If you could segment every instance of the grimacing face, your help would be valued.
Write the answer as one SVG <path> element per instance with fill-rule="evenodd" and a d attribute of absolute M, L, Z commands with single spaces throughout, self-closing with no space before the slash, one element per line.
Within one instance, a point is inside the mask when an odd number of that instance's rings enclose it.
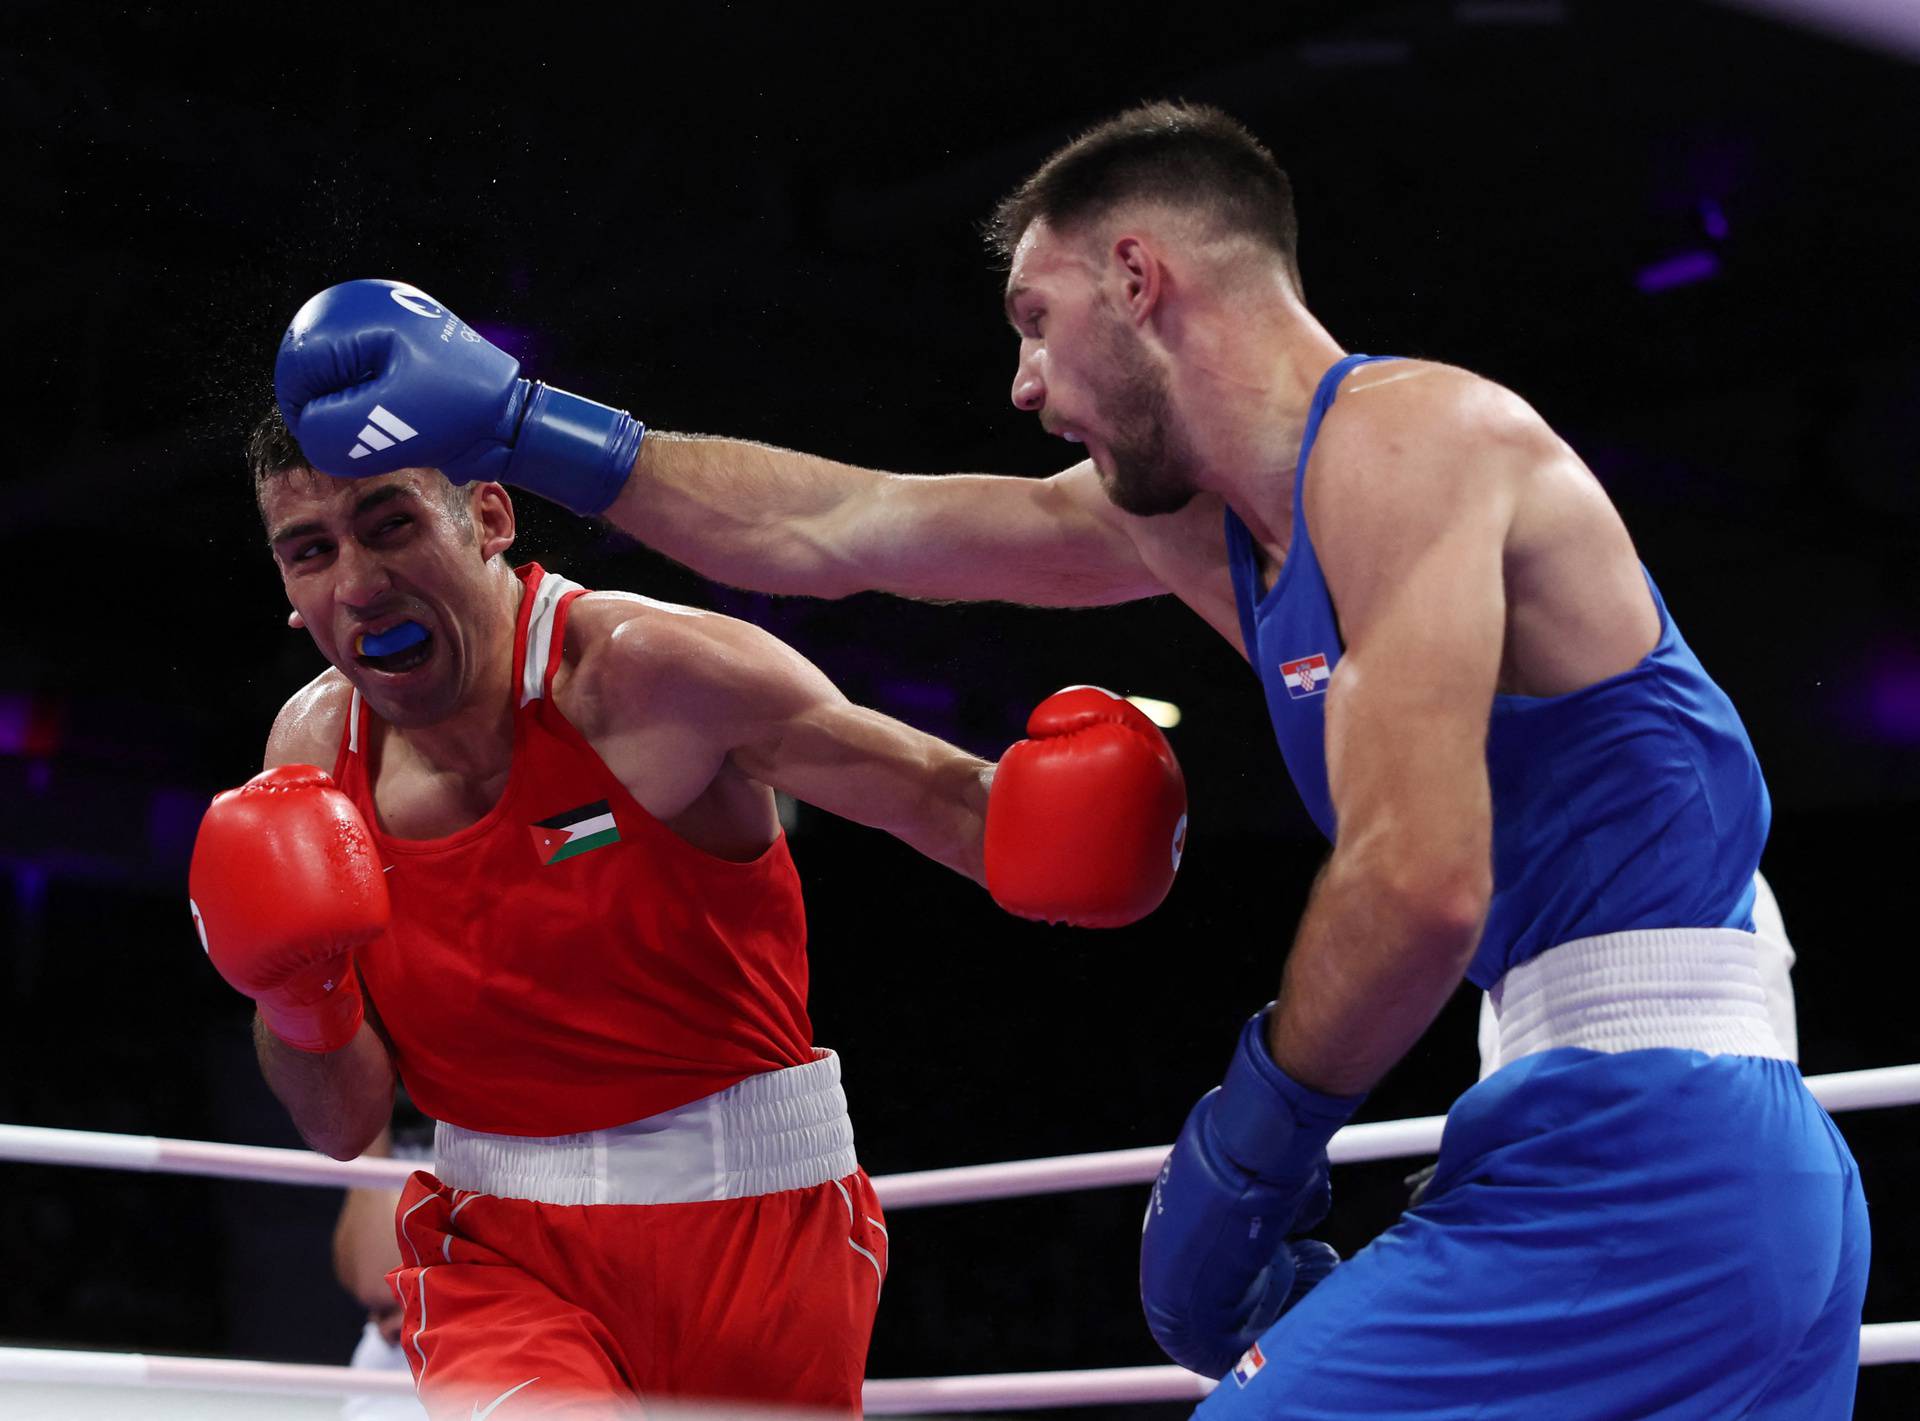
<path fill-rule="evenodd" d="M 382 719 L 399 727 L 419 727 L 443 721 L 462 705 L 485 661 L 492 584 L 487 571 L 493 514 L 485 509 L 476 521 L 433 470 L 411 469 L 369 479 L 340 479 L 301 469 L 273 478 L 260 500 L 273 552 L 289 601 L 326 659 L 351 681 Z M 408 620 L 418 623 L 429 635 L 420 645 L 386 656 L 365 655 L 359 638 L 389 630 Z M 498 497 L 505 511 L 507 542 L 511 541 L 511 507 L 497 491 L 483 491 L 479 498 Z"/>
<path fill-rule="evenodd" d="M 1005 308 L 1021 343 L 1011 397 L 1017 407 L 1038 415 L 1047 431 L 1085 446 L 1111 502 L 1129 513 L 1149 515 L 1178 511 L 1194 497 L 1196 462 L 1180 427 L 1166 376 L 1121 307 L 1114 293 L 1122 274 L 1036 220 L 1017 246 L 1009 273 Z"/>

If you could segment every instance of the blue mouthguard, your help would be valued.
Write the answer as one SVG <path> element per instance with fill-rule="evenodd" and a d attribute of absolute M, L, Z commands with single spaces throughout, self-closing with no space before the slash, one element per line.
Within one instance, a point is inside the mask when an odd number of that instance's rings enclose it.
<path fill-rule="evenodd" d="M 357 643 L 359 654 L 366 656 L 387 656 L 414 646 L 427 639 L 428 633 L 425 628 L 413 621 L 405 621 L 382 633 L 372 635 L 360 634 Z"/>

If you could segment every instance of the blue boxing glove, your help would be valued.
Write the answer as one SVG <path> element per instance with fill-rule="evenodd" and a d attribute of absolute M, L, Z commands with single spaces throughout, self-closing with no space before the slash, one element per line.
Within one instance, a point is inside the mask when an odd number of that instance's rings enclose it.
<path fill-rule="evenodd" d="M 412 467 L 436 467 L 457 485 L 480 479 L 526 488 L 585 516 L 599 513 L 612 503 L 630 472 L 645 431 L 630 415 L 519 376 L 519 363 L 417 288 L 385 280 L 354 280 L 328 288 L 300 307 L 282 340 L 275 366 L 276 400 L 286 424 L 315 468 L 338 477 L 372 476 Z"/>
<path fill-rule="evenodd" d="M 1294 1238 L 1323 1219 L 1331 1203 L 1326 1144 L 1365 1097 L 1330 1097 L 1292 1080 L 1274 1063 L 1264 1042 L 1270 1006 L 1254 1016 L 1243 1030 L 1224 1082 L 1197 1102 L 1156 1181 L 1144 1224 L 1140 1276 L 1142 1301 L 1151 1333 L 1171 1359 L 1202 1375 L 1219 1379 L 1280 1315 L 1331 1271 L 1339 1257 L 1323 1242 Z"/>

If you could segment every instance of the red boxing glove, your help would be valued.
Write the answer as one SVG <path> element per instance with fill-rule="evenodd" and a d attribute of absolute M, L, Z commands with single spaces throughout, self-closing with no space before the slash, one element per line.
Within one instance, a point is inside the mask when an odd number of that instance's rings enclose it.
<path fill-rule="evenodd" d="M 285 1043 L 308 1052 L 333 1052 L 351 1041 L 363 1018 L 361 995 L 349 952 L 385 931 L 390 910 L 383 872 L 361 814 L 324 772 L 311 766 L 291 765 L 272 768 L 214 799 L 199 828 L 190 870 L 190 905 L 204 950 L 228 983 L 257 1002 L 262 1020 Z"/>
<path fill-rule="evenodd" d="M 989 891 L 1001 906 L 1022 917 L 1094 927 L 1119 926 L 1136 921 L 1157 907 L 1170 889 L 1183 853 L 1187 819 L 1185 784 L 1179 765 L 1161 731 L 1134 705 L 1102 689 L 1079 685 L 1054 693 L 1033 710 L 1026 727 L 1031 738 L 1015 743 L 1000 760 L 990 794 L 985 835 L 985 861 Z"/>

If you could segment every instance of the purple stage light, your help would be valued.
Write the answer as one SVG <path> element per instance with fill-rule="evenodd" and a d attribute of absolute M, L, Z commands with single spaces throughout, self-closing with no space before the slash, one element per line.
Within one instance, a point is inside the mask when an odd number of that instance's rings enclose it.
<path fill-rule="evenodd" d="M 1641 293 L 1652 294 L 1707 280 L 1718 274 L 1721 266 L 1719 258 L 1710 251 L 1696 250 L 1676 254 L 1643 268 L 1636 276 L 1636 284 Z"/>
<path fill-rule="evenodd" d="M 15 693 L 0 694 L 0 753 L 41 759 L 54 754 L 63 737 L 63 716 L 58 705 L 40 697 Z"/>
<path fill-rule="evenodd" d="M 207 806 L 207 798 L 203 792 L 163 789 L 154 790 L 148 801 L 148 848 L 156 861 L 184 866 L 188 863 L 199 824 Z"/>
<path fill-rule="evenodd" d="M 940 683 L 891 679 L 882 682 L 875 687 L 876 698 L 899 710 L 904 715 L 951 715 L 958 706 L 958 693 L 952 685 Z"/>
<path fill-rule="evenodd" d="M 955 686 L 939 682 L 899 679 L 884 679 L 876 682 L 872 689 L 873 705 L 923 731 L 980 753 L 980 747 L 968 745 L 969 737 L 960 715 L 960 696 Z"/>
<path fill-rule="evenodd" d="M 0 695 L 0 753 L 20 754 L 25 752 L 29 733 L 32 703 L 25 695 Z"/>
<path fill-rule="evenodd" d="M 1920 654 L 1886 655 L 1869 673 L 1866 701 L 1867 723 L 1875 738 L 1894 744 L 1920 744 Z"/>
<path fill-rule="evenodd" d="M 10 866 L 17 913 L 28 923 L 37 923 L 44 909 L 49 883 L 49 874 L 44 866 L 26 861 L 14 861 Z"/>
<path fill-rule="evenodd" d="M 1723 209 L 1718 201 L 1711 198 L 1704 198 L 1699 205 L 1699 214 L 1703 230 L 1714 241 L 1724 241 L 1729 231 L 1729 225 Z"/>

